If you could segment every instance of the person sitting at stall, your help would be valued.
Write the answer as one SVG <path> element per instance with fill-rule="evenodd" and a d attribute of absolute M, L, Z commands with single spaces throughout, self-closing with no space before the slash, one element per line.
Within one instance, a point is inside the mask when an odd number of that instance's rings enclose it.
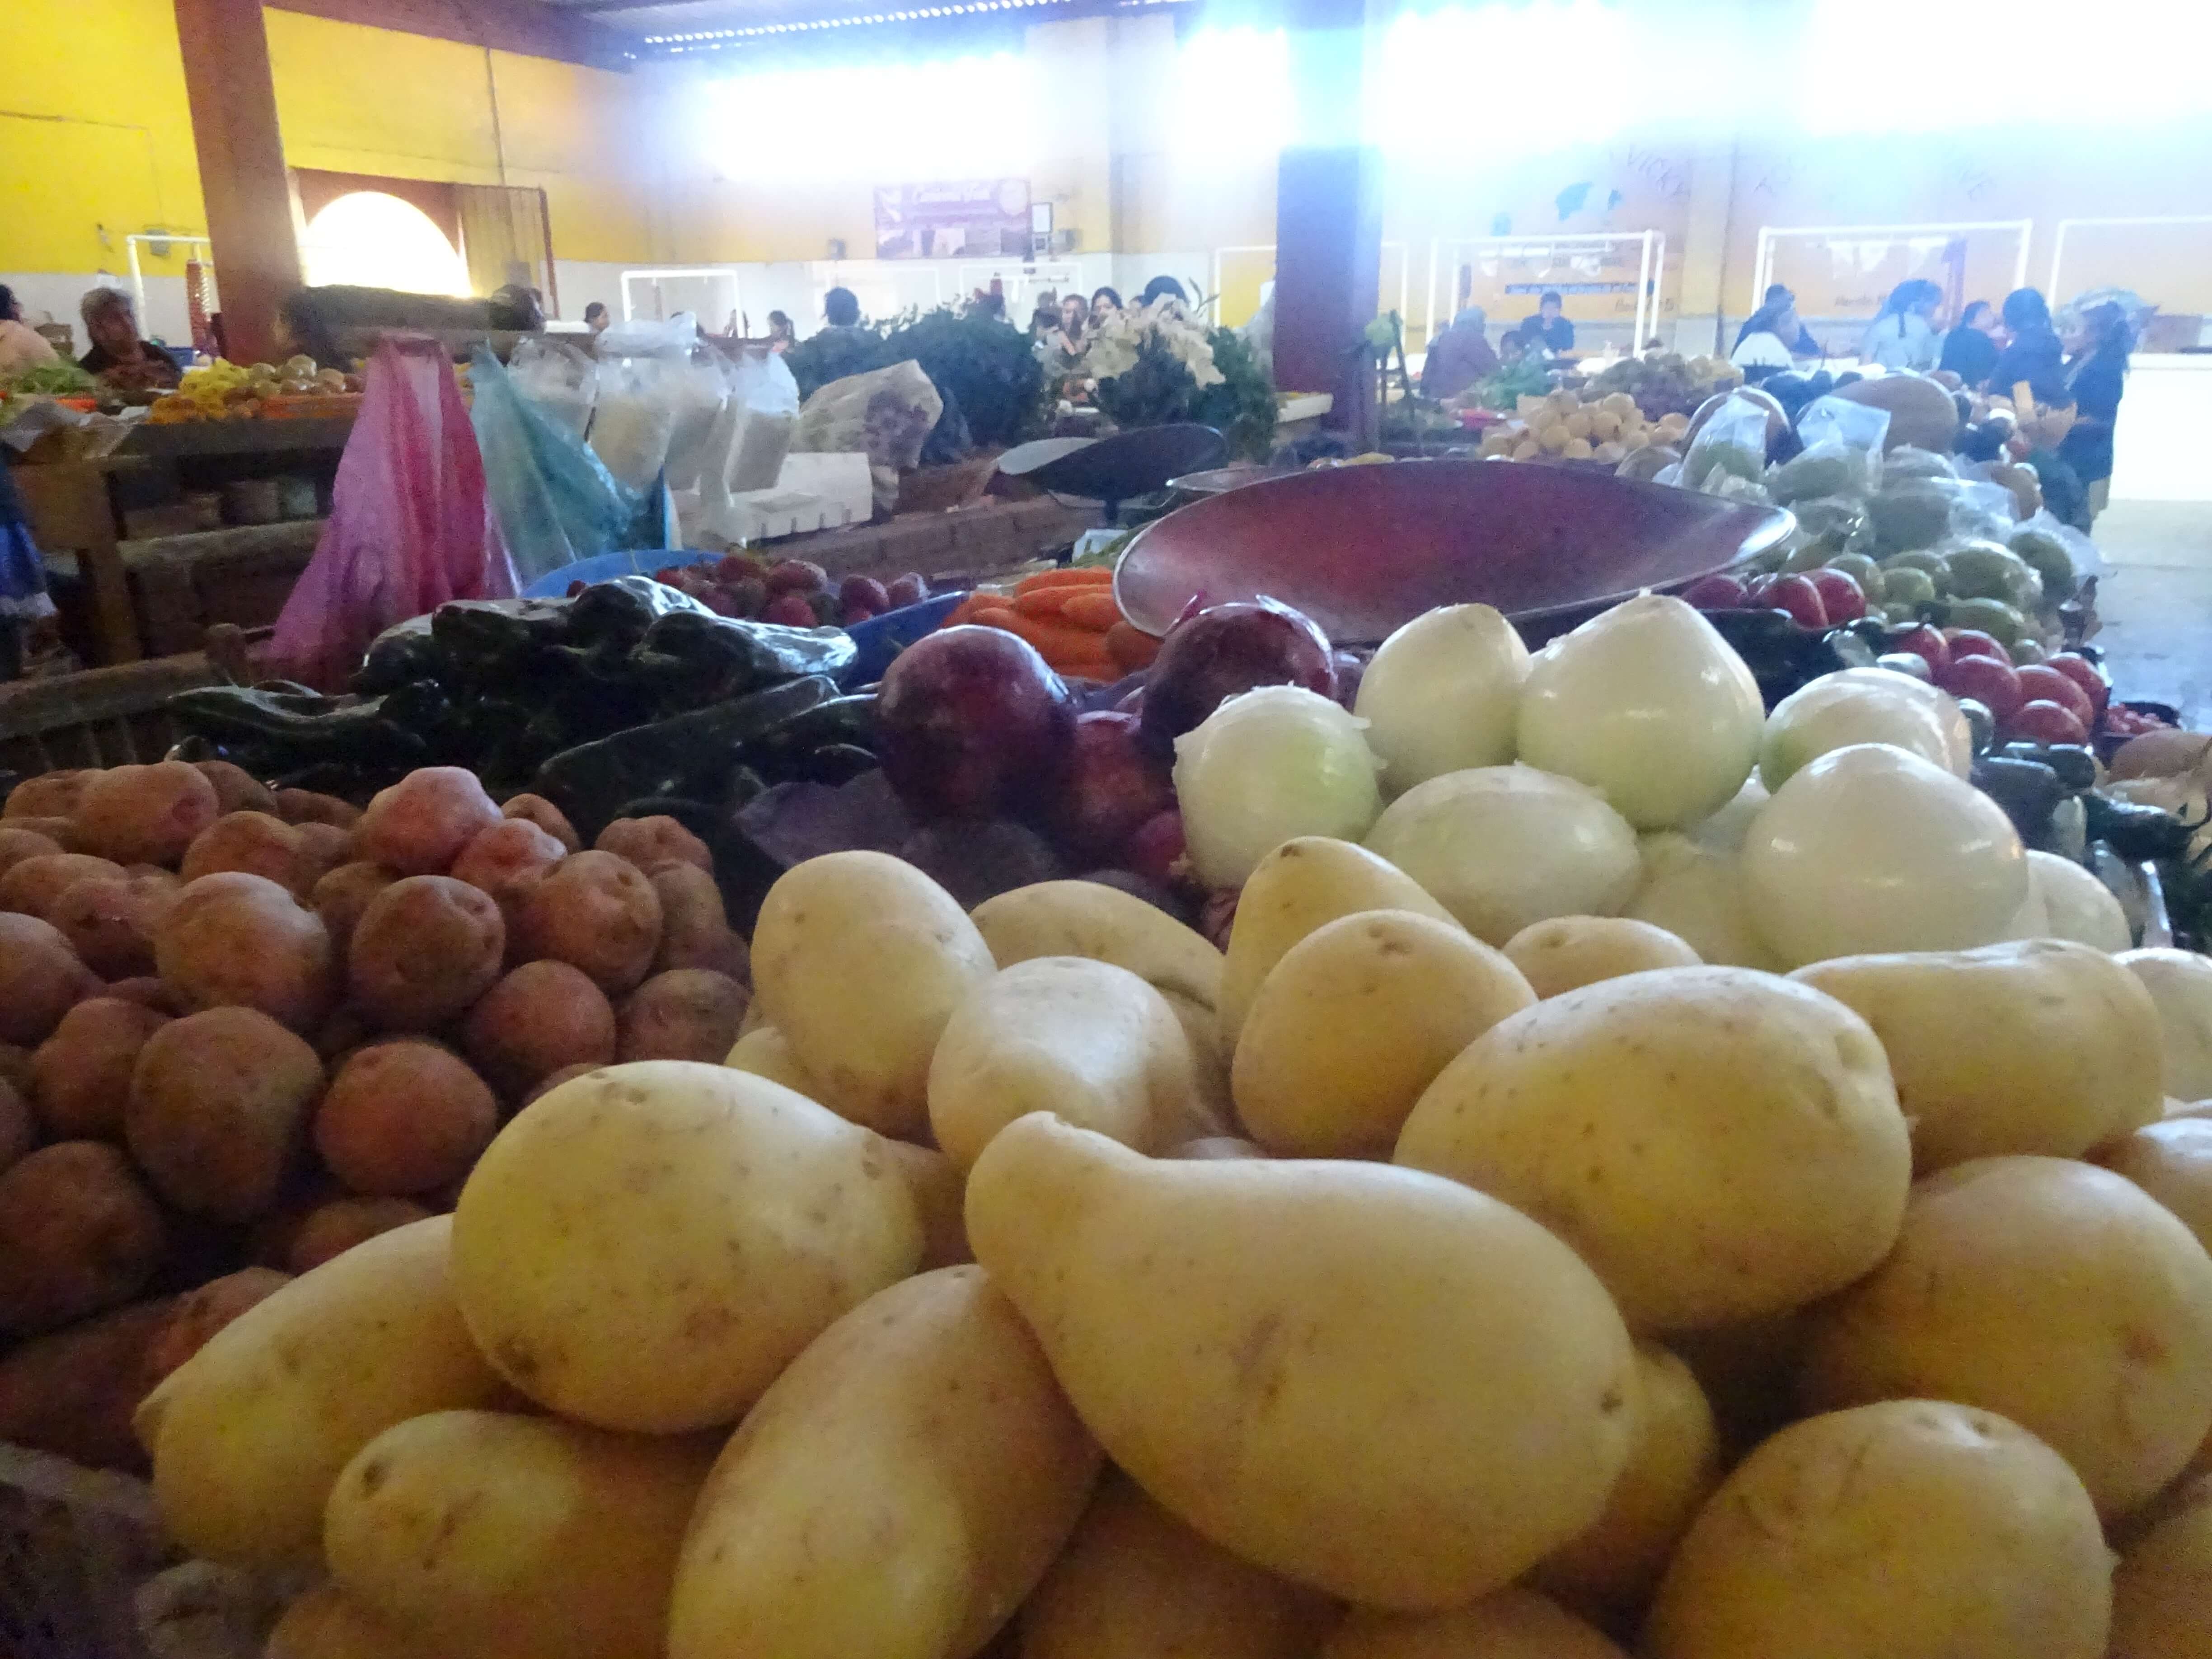
<path fill-rule="evenodd" d="M 131 295 L 114 287 L 97 287 L 84 294 L 79 309 L 92 345 L 78 366 L 109 386 L 120 390 L 172 389 L 178 386 L 182 376 L 173 359 L 158 346 L 141 337 Z"/>
<path fill-rule="evenodd" d="M 23 322 L 21 305 L 10 288 L 0 283 L 0 380 L 18 374 L 27 369 L 56 362 L 58 357 L 50 342 Z"/>
<path fill-rule="evenodd" d="M 1180 282 L 1171 276 L 1159 275 L 1150 280 L 1142 292 L 1139 302 L 1140 307 L 1148 306 L 1161 299 L 1170 299 L 1179 306 L 1188 306 L 1188 295 Z"/>
<path fill-rule="evenodd" d="M 1802 328 L 1794 311 L 1794 299 L 1785 289 L 1780 300 L 1771 300 L 1747 320 L 1727 361 L 1745 372 L 1746 381 L 1754 384 L 1777 372 L 1791 368 L 1796 361 L 1795 343 Z"/>
<path fill-rule="evenodd" d="M 1103 323 L 1108 316 L 1117 313 L 1123 308 L 1121 298 L 1118 292 L 1110 286 L 1102 286 L 1093 293 L 1091 301 L 1091 322 L 1093 329 Z"/>
<path fill-rule="evenodd" d="M 1929 370 L 1936 366 L 1938 355 L 1937 337 L 1932 319 L 1942 299 L 1941 289 L 1926 279 L 1908 279 L 1893 289 L 1862 338 L 1860 351 L 1861 361 L 1875 362 L 1888 369 Z"/>
<path fill-rule="evenodd" d="M 1994 395 L 2011 397 L 2016 386 L 2024 381 L 2033 389 L 2062 387 L 2064 380 L 2064 350 L 2051 321 L 2047 302 L 2040 291 L 2025 287 L 2007 295 L 2001 313 L 2010 337 L 1988 376 L 1987 389 Z M 2039 389 L 2038 401 L 2045 401 Z"/>
<path fill-rule="evenodd" d="M 1999 349 L 1994 337 L 1999 323 L 1996 311 L 1989 301 L 1978 300 L 1966 306 L 1958 325 L 1944 334 L 1937 368 L 1957 374 L 1965 387 L 1978 387 L 1987 381 L 1998 360 Z"/>
<path fill-rule="evenodd" d="M 1540 296 L 1539 312 L 1523 319 L 1519 331 L 1530 347 L 1540 347 L 1553 356 L 1561 356 L 1574 351 L 1576 337 L 1574 325 L 1563 315 L 1563 297 L 1558 291 L 1547 291 Z"/>
<path fill-rule="evenodd" d="M 1808 328 L 1796 311 L 1794 290 L 1778 282 L 1767 287 L 1761 306 L 1740 328 L 1732 349 L 1740 348 L 1753 332 L 1771 332 L 1785 343 L 1793 358 L 1815 358 L 1826 356 L 1824 348 L 1812 337 Z"/>
<path fill-rule="evenodd" d="M 611 317 L 608 307 L 603 302 L 595 301 L 587 304 L 583 313 L 584 324 L 595 341 L 611 325 Z"/>
<path fill-rule="evenodd" d="M 1448 326 L 1430 343 L 1422 370 L 1420 389 L 1423 395 L 1439 401 L 1457 396 L 1474 385 L 1497 374 L 1500 358 L 1486 339 L 1486 315 L 1481 307 L 1470 306 L 1457 312 Z"/>
<path fill-rule="evenodd" d="M 2124 393 L 2135 336 L 2122 307 L 2108 302 L 2092 307 L 2083 316 L 2083 344 L 2067 365 L 2065 372 L 2077 418 L 2058 445 L 2058 456 L 2071 466 L 2081 481 L 2085 495 L 2076 526 L 2087 532 L 2108 503 L 2113 465 L 2113 438 L 2118 405 Z"/>
<path fill-rule="evenodd" d="M 769 312 L 767 316 L 768 335 L 768 349 L 773 355 L 781 355 L 789 350 L 795 343 L 795 331 L 792 320 L 785 312 L 776 309 Z"/>
<path fill-rule="evenodd" d="M 1058 331 L 1062 349 L 1071 357 L 1079 356 L 1083 349 L 1090 310 L 1079 294 L 1069 294 L 1060 301 L 1058 311 Z"/>

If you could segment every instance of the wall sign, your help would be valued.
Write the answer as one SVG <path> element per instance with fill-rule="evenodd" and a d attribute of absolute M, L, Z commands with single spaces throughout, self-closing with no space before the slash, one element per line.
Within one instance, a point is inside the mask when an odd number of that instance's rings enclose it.
<path fill-rule="evenodd" d="M 877 257 L 882 259 L 1024 255 L 1030 248 L 1031 232 L 1030 185 L 1025 179 L 994 179 L 878 186 L 873 193 Z"/>

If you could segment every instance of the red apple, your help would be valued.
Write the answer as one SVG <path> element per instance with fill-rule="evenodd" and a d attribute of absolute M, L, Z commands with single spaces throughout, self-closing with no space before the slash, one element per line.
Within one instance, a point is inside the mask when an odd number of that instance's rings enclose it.
<path fill-rule="evenodd" d="M 1866 614 L 1864 591 L 1847 572 L 1824 568 L 1808 573 L 1808 579 L 1820 592 L 1826 617 L 1832 626 L 1856 620 Z"/>
<path fill-rule="evenodd" d="M 1750 603 L 1759 606 L 1784 611 L 1802 627 L 1823 630 L 1830 624 L 1820 589 L 1804 575 L 1791 574 L 1766 577 L 1753 587 L 1749 596 Z"/>
<path fill-rule="evenodd" d="M 1995 637 L 1979 630 L 1960 629 L 1944 629 L 1953 659 L 1971 656 L 1990 658 L 2008 665 L 2012 660 L 2009 651 Z"/>
<path fill-rule="evenodd" d="M 2007 662 L 1984 655 L 1972 654 L 1955 658 L 1938 680 L 1939 685 L 1956 697 L 1971 697 L 1983 703 L 2000 726 L 2005 726 L 2024 701 L 2017 672 Z"/>
<path fill-rule="evenodd" d="M 1889 650 L 1917 654 L 1927 664 L 1932 676 L 1939 682 L 1953 659 L 1948 643 L 1941 632 L 1930 625 L 1923 623 L 1905 630 L 1891 639 L 1888 647 Z"/>
<path fill-rule="evenodd" d="M 2087 696 L 2095 714 L 2101 714 L 2109 702 L 2112 688 L 2097 665 L 2076 653 L 2067 652 L 2056 654 L 2048 659 L 2047 665 L 2066 675 Z"/>
<path fill-rule="evenodd" d="M 2021 667 L 2017 672 L 2024 698 L 2031 704 L 2038 701 L 2054 702 L 2072 712 L 2085 731 L 2095 725 L 2096 710 L 2087 694 L 2067 674 L 2045 663 Z"/>
<path fill-rule="evenodd" d="M 1748 595 L 1745 584 L 1735 577 L 1721 572 L 1700 579 L 1683 592 L 1682 597 L 1686 603 L 1699 610 L 1738 609 L 1747 605 Z"/>
<path fill-rule="evenodd" d="M 2039 699 L 2027 702 L 2014 713 L 2006 725 L 2010 737 L 2050 744 L 2081 744 L 2087 743 L 2088 728 L 2070 708 L 2051 701 Z"/>

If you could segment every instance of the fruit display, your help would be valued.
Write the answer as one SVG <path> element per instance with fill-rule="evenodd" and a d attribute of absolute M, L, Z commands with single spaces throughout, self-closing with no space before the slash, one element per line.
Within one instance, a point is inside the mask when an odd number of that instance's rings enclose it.
<path fill-rule="evenodd" d="M 1648 447 L 1666 449 L 1665 462 L 1680 459 L 1675 448 L 1689 428 L 1689 416 L 1680 410 L 1648 417 L 1631 392 L 1621 390 L 1599 394 L 1595 386 L 1586 389 L 1589 399 L 1567 389 L 1520 398 L 1512 418 L 1485 434 L 1478 452 L 1484 459 L 1583 460 L 1617 465 Z"/>
<path fill-rule="evenodd" d="M 247 419 L 285 411 L 283 399 L 328 399 L 362 392 L 362 377 L 319 367 L 313 358 L 296 355 L 280 366 L 260 362 L 243 366 L 223 359 L 185 370 L 176 390 L 155 399 L 146 417 L 155 423 Z"/>
<path fill-rule="evenodd" d="M 1701 354 L 1686 358 L 1677 352 L 1656 351 L 1626 357 L 1607 366 L 1587 381 L 1583 392 L 1593 402 L 1616 393 L 1627 393 L 1648 422 L 1657 422 L 1672 414 L 1688 417 L 1715 394 L 1741 386 L 1745 379 L 1741 370 L 1725 360 Z"/>
<path fill-rule="evenodd" d="M 765 561 L 746 554 L 731 553 L 712 562 L 665 568 L 653 573 L 654 580 L 686 594 L 722 617 L 801 628 L 836 625 L 852 626 L 930 597 L 930 584 L 918 573 L 907 573 L 887 584 L 858 574 L 833 585 L 823 568 L 805 560 Z M 576 599 L 588 585 L 573 582 L 568 597 Z"/>
<path fill-rule="evenodd" d="M 16 787 L 0 817 L 0 1437 L 106 1468 L 143 1466 L 127 1424 L 137 1401 L 219 1327 L 277 1285 L 370 1237 L 446 1209 L 503 1120 L 553 1075 L 629 1056 L 720 1060 L 734 1041 L 748 1001 L 744 945 L 726 922 L 704 848 L 669 818 L 621 821 L 587 851 L 555 806 L 525 795 L 501 808 L 459 769 L 418 769 L 372 799 L 365 811 L 294 790 L 277 796 L 228 763 L 167 763 L 46 775 Z"/>
<path fill-rule="evenodd" d="M 1113 569 L 1103 565 L 1082 565 L 1035 571 L 1007 586 L 980 585 L 945 619 L 944 626 L 981 625 L 1014 634 L 1036 648 L 1054 671 L 1067 677 L 1110 682 L 1149 665 L 1158 649 L 1158 641 L 1130 624 L 1113 595 Z"/>

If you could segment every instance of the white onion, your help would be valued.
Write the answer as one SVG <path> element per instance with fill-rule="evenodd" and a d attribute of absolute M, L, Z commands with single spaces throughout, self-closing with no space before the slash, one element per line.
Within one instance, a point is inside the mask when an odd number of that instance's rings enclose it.
<path fill-rule="evenodd" d="M 2032 882 L 2044 902 L 2049 937 L 2075 940 L 2112 952 L 2126 951 L 2133 944 L 2131 929 L 2118 899 L 2094 874 L 2077 863 L 2052 853 L 2032 849 L 2027 854 Z"/>
<path fill-rule="evenodd" d="M 1820 755 L 1856 744 L 1881 743 L 1901 748 L 1964 778 L 1972 763 L 1971 734 L 1963 714 L 1950 694 L 1909 675 L 1882 668 L 1853 668 L 1818 677 L 1784 698 L 1767 718 L 1759 752 L 1759 776 L 1768 791 L 1777 790 L 1797 770 Z"/>
<path fill-rule="evenodd" d="M 1715 813 L 1686 828 L 1682 832 L 1703 847 L 1732 856 L 1739 852 L 1753 820 L 1771 795 L 1755 772 L 1746 781 L 1741 791 Z"/>
<path fill-rule="evenodd" d="M 1534 657 L 1522 695 L 1516 726 L 1517 752 L 1522 762 L 1590 785 L 1638 829 L 1683 828 L 1712 814 L 1736 793 L 1753 769 L 1765 715 L 1756 682 L 1743 661 L 1701 614 L 1677 598 L 1645 593 L 1613 607 L 1547 646 Z"/>
<path fill-rule="evenodd" d="M 1395 863 L 1480 939 L 1498 946 L 1532 922 L 1559 915 L 1615 914 L 1633 892 L 1641 875 L 1638 843 L 1632 827 L 1592 789 L 1528 767 L 1514 765 L 1452 772 L 1419 785 L 1386 808 L 1366 841 L 1370 849 Z"/>
<path fill-rule="evenodd" d="M 1432 609 L 1400 628 L 1384 641 L 1364 672 L 1353 711 L 1369 722 L 1367 743 L 1383 764 L 1384 786 L 1395 794 L 1446 772 L 1504 763 L 1513 759 L 1518 698 L 1529 666 L 1529 653 L 1509 621 L 1492 606 L 1467 604 Z"/>
<path fill-rule="evenodd" d="M 2212 958 L 2173 948 L 2145 948 L 2122 952 L 2116 959 L 2127 965 L 2149 993 L 2160 1018 L 2165 1093 L 2181 1101 L 2198 1101 L 2212 1096 Z"/>
<path fill-rule="evenodd" d="M 1753 927 L 1744 892 L 1740 864 L 1733 848 L 1717 847 L 1679 832 L 1661 830 L 1642 837 L 1643 884 L 1620 914 L 1668 930 L 1688 943 L 1705 963 L 1780 972 L 1782 965 Z"/>
<path fill-rule="evenodd" d="M 1367 833 L 1381 808 L 1376 763 L 1363 738 L 1363 722 L 1330 699 L 1300 687 L 1268 685 L 1224 701 L 1200 726 L 1176 739 L 1174 776 L 1188 854 L 1201 880 L 1216 888 L 1240 886 L 1262 858 L 1285 842 L 1301 836 L 1322 836 L 1357 842 Z"/>
<path fill-rule="evenodd" d="M 1971 785 L 1925 759 L 1887 744 L 1858 744 L 1822 755 L 1794 775 L 1753 819 L 1741 856 L 1752 918 L 1764 939 L 1791 966 L 1853 953 L 1971 948 L 2003 939 L 2029 894 L 2028 866 L 2017 834 L 1997 805 Z"/>

